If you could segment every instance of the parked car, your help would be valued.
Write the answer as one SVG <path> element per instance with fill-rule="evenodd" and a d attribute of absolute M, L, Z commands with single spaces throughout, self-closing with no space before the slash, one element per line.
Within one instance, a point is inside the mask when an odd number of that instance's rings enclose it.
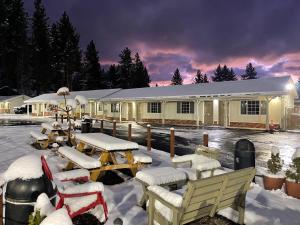
<path fill-rule="evenodd" d="M 15 114 L 26 114 L 27 112 L 27 105 L 20 105 L 22 106 L 14 107 L 13 109 Z M 29 111 L 31 114 L 32 110 L 32 106 L 30 105 L 29 105 Z"/>

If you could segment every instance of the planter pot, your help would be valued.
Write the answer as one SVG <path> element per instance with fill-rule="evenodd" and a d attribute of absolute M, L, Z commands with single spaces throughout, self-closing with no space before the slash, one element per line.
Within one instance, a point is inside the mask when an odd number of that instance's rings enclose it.
<path fill-rule="evenodd" d="M 286 191 L 287 195 L 300 199 L 300 183 L 297 183 L 290 181 L 287 180 L 286 183 Z"/>
<path fill-rule="evenodd" d="M 272 190 L 281 189 L 283 185 L 284 181 L 285 183 L 285 178 L 276 178 L 265 176 L 263 176 L 263 180 L 264 188 L 267 190 Z"/>

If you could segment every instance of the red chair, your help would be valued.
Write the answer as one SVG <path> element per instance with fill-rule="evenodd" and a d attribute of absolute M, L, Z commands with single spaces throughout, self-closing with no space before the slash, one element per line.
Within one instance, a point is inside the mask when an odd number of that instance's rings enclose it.
<path fill-rule="evenodd" d="M 98 206 L 98 205 L 102 205 L 105 218 L 107 221 L 108 210 L 107 205 L 102 195 L 102 193 L 104 190 L 103 184 L 99 182 L 89 182 L 89 172 L 85 173 L 84 174 L 85 170 L 77 169 L 79 170 L 68 171 L 59 173 L 59 177 L 66 177 L 62 180 L 59 180 L 59 182 L 73 181 L 74 182 L 88 182 L 81 184 L 77 184 L 64 188 L 58 188 L 57 193 L 59 197 L 59 200 L 56 206 L 56 209 L 59 209 L 65 206 L 67 210 L 70 217 L 73 218 L 90 210 Z M 55 180 L 44 156 L 42 154 L 41 158 L 42 166 L 43 170 L 48 178 L 55 183 Z M 74 203 L 78 204 L 83 203 L 82 207 L 78 209 L 78 207 L 72 207 L 72 201 L 69 199 L 75 199 Z M 78 176 L 75 176 L 77 172 Z"/>

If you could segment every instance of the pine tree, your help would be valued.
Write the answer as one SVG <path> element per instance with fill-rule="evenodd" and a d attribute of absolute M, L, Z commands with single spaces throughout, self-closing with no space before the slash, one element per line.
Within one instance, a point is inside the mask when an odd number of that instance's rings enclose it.
<path fill-rule="evenodd" d="M 119 81 L 120 80 L 119 77 L 118 69 L 115 64 L 114 64 L 110 66 L 108 71 L 107 73 L 107 77 L 109 84 L 108 86 L 111 88 L 115 88 L 120 86 Z"/>
<path fill-rule="evenodd" d="M 226 81 L 233 81 L 237 80 L 237 78 L 235 72 L 234 73 L 233 68 L 231 68 L 226 76 Z"/>
<path fill-rule="evenodd" d="M 132 83 L 131 87 L 134 88 L 149 87 L 150 80 L 147 69 L 145 67 L 142 61 L 141 61 L 138 53 L 136 53 L 134 60 L 134 65 L 132 75 Z"/>
<path fill-rule="evenodd" d="M 252 65 L 252 63 L 250 63 L 246 65 L 245 74 L 241 75 L 242 79 L 242 80 L 253 79 L 257 79 L 257 73 L 255 69 Z"/>
<path fill-rule="evenodd" d="M 51 59 L 50 51 L 51 53 L 50 44 L 48 18 L 46 15 L 45 9 L 42 4 L 41 0 L 35 0 L 34 5 L 35 9 L 32 20 L 33 21 L 32 28 L 31 48 L 32 50 L 31 63 L 32 73 L 32 77 L 34 81 L 34 86 L 36 90 L 36 95 L 40 95 L 42 93 L 47 92 L 51 90 L 51 82 L 52 84 L 51 75 L 52 75 L 51 70 L 50 57 Z"/>
<path fill-rule="evenodd" d="M 219 64 L 215 71 L 214 72 L 214 76 L 212 78 L 213 81 L 216 82 L 224 81 L 223 70 L 223 69 L 220 64 Z"/>
<path fill-rule="evenodd" d="M 182 85 L 183 81 L 178 68 L 175 70 L 175 71 L 171 81 L 171 85 Z"/>
<path fill-rule="evenodd" d="M 207 75 L 205 74 L 203 79 L 203 83 L 209 83 L 209 81 Z"/>
<path fill-rule="evenodd" d="M 105 88 L 105 86 L 103 82 L 101 71 L 101 66 L 100 66 L 98 53 L 96 49 L 96 47 L 93 41 L 91 41 L 87 46 L 87 48 L 85 53 L 83 71 L 84 78 L 86 81 L 86 85 L 85 90 L 93 90 Z"/>
<path fill-rule="evenodd" d="M 4 2 L 4 8 L 3 5 L 1 10 L 6 14 L 0 16 L 6 17 L 2 23 L 1 28 L 4 33 L 1 34 L 2 44 L 1 54 L 2 62 L 2 85 L 4 84 L 19 91 L 19 93 L 24 93 L 26 88 L 24 85 L 28 80 L 28 50 L 27 25 L 28 24 L 26 11 L 25 12 L 22 0 L 8 0 Z"/>
<path fill-rule="evenodd" d="M 5 35 L 7 27 L 6 18 L 7 20 L 7 5 L 5 4 L 5 0 L 0 0 L 0 88 L 6 85 L 7 83 L 6 79 L 4 76 L 4 57 L 6 41 L 5 40 Z"/>
<path fill-rule="evenodd" d="M 119 68 L 118 72 L 119 76 L 119 80 L 118 83 L 120 88 L 122 88 L 126 89 L 131 87 L 132 79 L 133 64 L 132 62 L 131 51 L 127 46 L 119 55 L 120 59 L 119 64 Z"/>
<path fill-rule="evenodd" d="M 57 36 L 58 34 L 57 40 L 58 50 L 57 54 L 58 54 L 57 58 L 60 60 L 60 64 L 59 71 L 55 72 L 63 72 L 62 85 L 67 87 L 72 91 L 72 85 L 71 87 L 73 77 L 76 73 L 81 72 L 81 52 L 79 46 L 79 38 L 80 38 L 75 29 L 71 23 L 68 15 L 64 12 L 57 25 Z"/>

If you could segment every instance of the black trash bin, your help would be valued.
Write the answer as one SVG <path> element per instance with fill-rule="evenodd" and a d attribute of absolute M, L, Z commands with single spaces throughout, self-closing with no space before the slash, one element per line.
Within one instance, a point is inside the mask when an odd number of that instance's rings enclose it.
<path fill-rule="evenodd" d="M 55 200 L 56 190 L 53 186 L 51 182 L 46 175 L 39 178 L 26 180 L 18 179 L 8 182 L 6 187 L 5 198 L 5 225 L 23 225 L 28 224 L 28 220 L 29 216 L 34 210 L 34 204 L 41 193 L 46 193 L 51 200 L 52 204 L 55 205 Z"/>
<path fill-rule="evenodd" d="M 251 167 L 255 167 L 255 148 L 253 143 L 247 139 L 241 139 L 235 144 L 234 161 L 234 169 L 237 170 L 246 168 Z"/>
<path fill-rule="evenodd" d="M 81 133 L 91 133 L 92 131 L 92 119 L 90 118 L 83 118 L 81 124 Z"/>

